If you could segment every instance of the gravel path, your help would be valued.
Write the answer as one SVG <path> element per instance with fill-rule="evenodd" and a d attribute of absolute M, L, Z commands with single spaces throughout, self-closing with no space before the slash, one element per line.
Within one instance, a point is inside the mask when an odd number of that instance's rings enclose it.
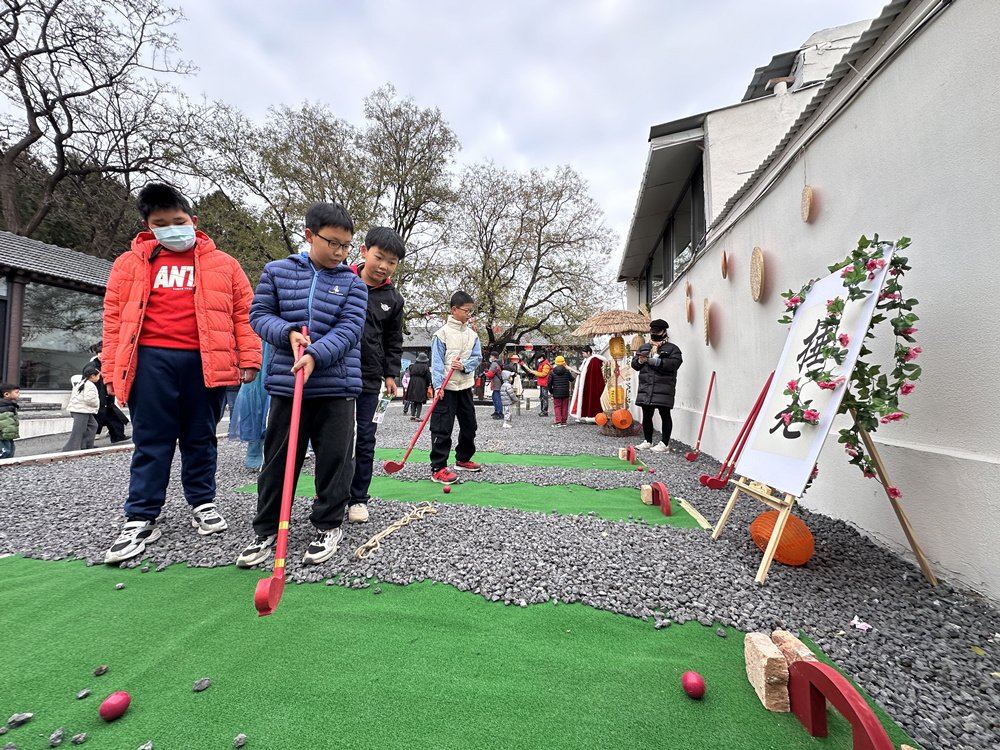
<path fill-rule="evenodd" d="M 293 508 L 288 576 L 299 583 L 325 581 L 361 589 L 371 585 L 369 579 L 404 584 L 427 578 L 515 606 L 577 601 L 664 625 L 694 619 L 706 625 L 719 623 L 744 630 L 801 629 L 875 697 L 912 736 L 928 748 L 995 748 L 1000 746 L 1000 679 L 990 674 L 1000 670 L 1000 612 L 994 607 L 945 583 L 935 589 L 925 582 L 918 568 L 875 545 L 842 522 L 801 510 L 801 515 L 816 537 L 816 554 L 800 569 L 774 564 L 764 587 L 753 582 L 760 556 L 746 529 L 763 507 L 745 498 L 738 503 L 719 542 L 703 531 L 516 510 L 440 504 L 436 513 L 390 536 L 370 561 L 353 560 L 353 549 L 406 513 L 405 504 L 373 498 L 368 525 L 346 525 L 342 550 L 326 564 L 305 568 L 298 557 L 310 538 L 307 502 Z M 130 454 L 116 454 L 43 465 L 0 468 L 0 551 L 53 560 L 73 555 L 98 564 L 120 528 Z M 179 562 L 206 567 L 231 564 L 249 537 L 256 497 L 232 489 L 256 481 L 256 473 L 243 467 L 243 446 L 223 441 L 220 445 L 218 504 L 231 525 L 227 534 L 206 538 L 194 534 L 175 473 L 160 525 L 164 536 L 147 550 L 151 570 Z M 479 449 L 509 453 L 614 455 L 618 447 L 639 441 L 604 438 L 586 424 L 557 429 L 533 414 L 515 418 L 513 430 L 504 430 L 480 407 Z M 688 447 L 674 442 L 671 454 L 640 453 L 674 495 L 687 499 L 713 523 L 730 494 L 701 487 L 697 475 L 718 470 L 718 462 L 705 456 L 691 464 L 682 457 Z M 468 479 L 498 483 L 581 484 L 600 489 L 641 485 L 645 473 L 495 465 Z M 402 417 L 397 405 L 379 430 L 379 446 L 405 449 L 417 425 Z M 413 463 L 394 476 L 404 481 L 427 478 L 429 465 Z M 849 625 L 855 616 L 873 627 L 864 631 Z M 429 449 L 429 436 L 422 435 L 416 447 Z M 637 518 L 647 510 L 637 501 Z M 460 485 L 451 496 L 460 500 Z"/>

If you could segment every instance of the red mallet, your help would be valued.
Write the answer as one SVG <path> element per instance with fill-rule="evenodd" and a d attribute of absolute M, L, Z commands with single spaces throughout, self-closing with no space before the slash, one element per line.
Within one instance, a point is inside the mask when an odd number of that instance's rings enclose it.
<path fill-rule="evenodd" d="M 130 704 L 130 694 L 124 691 L 120 691 L 112 694 L 105 699 L 100 706 L 99 710 L 99 714 L 102 719 L 108 722 L 115 720 L 125 713 Z"/>
<path fill-rule="evenodd" d="M 705 683 L 701 675 L 693 671 L 687 671 L 682 676 L 682 687 L 689 697 L 696 699 L 701 699 L 705 693 Z"/>
<path fill-rule="evenodd" d="M 451 489 L 451 485 L 444 485 L 443 490 L 444 493 L 446 494 L 450 493 Z"/>

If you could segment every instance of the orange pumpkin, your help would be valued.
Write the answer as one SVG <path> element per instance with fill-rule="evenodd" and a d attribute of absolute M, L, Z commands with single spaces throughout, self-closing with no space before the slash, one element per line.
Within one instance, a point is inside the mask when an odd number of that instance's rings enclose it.
<path fill-rule="evenodd" d="M 595 421 L 598 426 L 602 426 L 608 423 L 608 418 L 606 414 L 600 411 L 595 417 Z"/>
<path fill-rule="evenodd" d="M 814 537 L 801 519 L 789 514 L 773 559 L 784 564 L 795 566 L 804 565 L 814 554 Z M 762 552 L 766 550 L 779 514 L 775 509 L 760 514 L 751 524 L 750 530 L 754 542 Z"/>
<path fill-rule="evenodd" d="M 631 425 L 633 420 L 630 412 L 626 409 L 619 409 L 614 411 L 611 418 L 613 426 L 619 429 L 626 429 Z"/>

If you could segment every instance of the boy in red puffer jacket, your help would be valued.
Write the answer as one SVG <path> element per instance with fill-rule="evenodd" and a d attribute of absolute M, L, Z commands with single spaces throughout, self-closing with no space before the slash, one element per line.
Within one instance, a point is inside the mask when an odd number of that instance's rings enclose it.
<path fill-rule="evenodd" d="M 117 258 L 110 274 L 104 305 L 102 375 L 110 395 L 129 405 L 135 449 L 131 465 L 129 489 L 125 506 L 126 524 L 104 558 L 107 564 L 134 558 L 162 534 L 155 524 L 164 504 L 175 444 L 179 442 L 182 457 L 181 478 L 185 498 L 192 509 L 192 524 L 201 535 L 223 532 L 228 525 L 215 506 L 217 449 L 215 432 L 225 400 L 226 386 L 254 381 L 261 365 L 261 342 L 249 325 L 249 311 L 254 292 L 237 260 L 217 249 L 209 236 L 196 231 L 196 220 L 188 201 L 172 186 L 154 182 L 141 189 L 136 204 L 146 229 L 133 240 L 131 250 Z"/>

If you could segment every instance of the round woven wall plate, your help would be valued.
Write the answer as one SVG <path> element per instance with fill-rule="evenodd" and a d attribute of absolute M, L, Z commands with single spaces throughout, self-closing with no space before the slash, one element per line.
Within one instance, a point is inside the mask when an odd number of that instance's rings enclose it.
<path fill-rule="evenodd" d="M 692 323 L 694 319 L 693 306 L 692 300 L 690 298 L 686 298 L 685 302 L 686 316 L 687 322 Z"/>
<path fill-rule="evenodd" d="M 723 251 L 721 257 L 721 267 L 722 275 L 723 279 L 726 279 L 728 275 L 728 260 L 727 255 L 725 251 Z"/>
<path fill-rule="evenodd" d="M 685 291 L 686 297 L 690 298 L 691 294 L 691 286 L 690 282 L 686 282 L 685 285 Z"/>
<path fill-rule="evenodd" d="M 751 294 L 754 301 L 759 301 L 762 297 L 764 281 L 764 259 L 762 250 L 758 247 L 755 247 L 752 252 L 750 272 L 750 282 Z"/>
<path fill-rule="evenodd" d="M 710 304 L 707 298 L 704 301 L 704 336 L 705 344 L 709 346 L 710 340 Z"/>
<path fill-rule="evenodd" d="M 813 192 L 811 186 L 807 185 L 803 187 L 801 199 L 801 217 L 803 222 L 809 222 L 811 216 L 813 204 Z"/>

